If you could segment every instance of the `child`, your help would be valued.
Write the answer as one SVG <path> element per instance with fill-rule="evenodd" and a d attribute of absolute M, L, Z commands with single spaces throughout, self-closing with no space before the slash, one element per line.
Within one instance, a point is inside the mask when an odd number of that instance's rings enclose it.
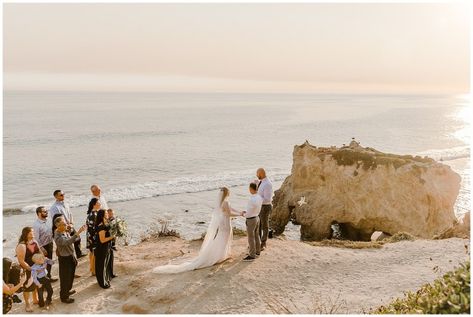
<path fill-rule="evenodd" d="M 34 282 L 38 287 L 39 307 L 47 307 L 51 304 L 53 292 L 50 279 L 47 276 L 48 272 L 47 269 L 47 265 L 53 265 L 54 261 L 50 260 L 40 253 L 37 253 L 33 255 L 32 259 L 34 263 L 31 267 L 31 276 Z M 43 293 L 45 287 L 47 291 L 47 298 L 45 303 Z"/>
<path fill-rule="evenodd" d="M 108 209 L 107 211 L 108 217 L 108 221 L 111 222 L 115 219 L 114 212 L 114 210 L 112 209 Z M 117 249 L 115 245 L 115 239 L 113 239 L 111 243 L 111 248 L 115 251 L 117 251 Z"/>

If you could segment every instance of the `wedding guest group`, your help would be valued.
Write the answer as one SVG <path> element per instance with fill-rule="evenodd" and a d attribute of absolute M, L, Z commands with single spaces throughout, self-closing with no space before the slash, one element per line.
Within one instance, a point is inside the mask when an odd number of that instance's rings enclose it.
<path fill-rule="evenodd" d="M 108 217 L 114 217 L 113 209 L 109 209 L 106 201 L 98 185 L 92 185 L 90 189 L 92 193 L 92 198 L 89 202 L 85 224 L 80 226 L 75 222 L 69 205 L 65 200 L 65 193 L 59 189 L 52 192 L 55 199 L 49 210 L 44 206 L 36 207 L 36 218 L 31 226 L 23 227 L 16 249 L 16 256 L 22 271 L 22 277 L 17 279 L 16 284 L 12 284 L 8 279 L 11 265 L 5 265 L 13 261 L 7 258 L 4 259 L 4 313 L 8 312 L 11 308 L 15 292 L 22 292 L 25 304 L 25 312 L 32 312 L 34 303 L 43 308 L 48 308 L 52 304 L 53 292 L 52 284 L 58 280 L 51 275 L 53 265 L 58 265 L 59 276 L 59 296 L 61 302 L 67 304 L 75 302 L 71 296 L 76 292 L 73 288 L 74 279 L 82 276 L 76 274 L 78 259 L 85 256 L 81 249 L 81 243 L 80 234 L 86 231 L 86 246 L 89 251 L 89 264 L 91 275 L 96 275 L 97 283 L 100 287 L 109 288 L 111 278 L 116 277 L 113 273 L 113 256 L 112 243 L 116 237 L 110 235 Z M 57 257 L 57 264 L 53 261 L 54 253 Z M 104 210 L 102 205 L 105 205 L 108 211 Z M 46 290 L 46 299 L 44 294 Z"/>

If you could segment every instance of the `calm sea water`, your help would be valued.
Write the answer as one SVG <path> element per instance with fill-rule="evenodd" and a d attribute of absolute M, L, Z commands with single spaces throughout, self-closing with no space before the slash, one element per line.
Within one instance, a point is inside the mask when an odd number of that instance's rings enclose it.
<path fill-rule="evenodd" d="M 254 179 L 256 167 L 264 166 L 277 187 L 290 172 L 293 146 L 308 140 L 316 146 L 342 145 L 355 137 L 365 146 L 392 153 L 429 155 L 452 166 L 464 179 L 455 211 L 460 214 L 470 207 L 469 176 L 469 135 L 471 111 L 467 99 L 461 96 L 378 95 L 190 94 L 6 92 L 4 96 L 4 137 L 3 222 L 4 250 L 10 252 L 22 227 L 35 221 L 34 207 L 53 203 L 52 191 L 63 188 L 77 220 L 84 219 L 90 184 L 99 183 L 111 206 L 129 223 L 132 243 L 138 241 L 140 236 L 165 218 L 187 238 L 198 237 L 204 230 L 219 186 L 232 186 L 231 202 L 237 207 L 244 208 L 247 196 L 245 184 Z M 242 220 L 235 220 L 235 226 L 243 226 Z"/>

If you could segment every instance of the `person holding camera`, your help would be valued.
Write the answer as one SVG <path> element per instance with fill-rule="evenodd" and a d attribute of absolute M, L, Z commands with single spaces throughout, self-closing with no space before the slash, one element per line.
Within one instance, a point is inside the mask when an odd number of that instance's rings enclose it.
<path fill-rule="evenodd" d="M 74 236 L 75 232 L 73 221 L 73 217 L 68 204 L 64 201 L 65 197 L 65 193 L 59 189 L 54 191 L 53 195 L 56 200 L 49 209 L 50 212 L 53 219 L 56 214 L 61 214 L 66 222 L 66 224 L 70 226 L 71 230 L 70 233 Z M 82 253 L 80 245 L 81 245 L 81 241 L 80 237 L 74 242 L 74 246 L 77 258 L 81 258 L 86 255 Z"/>
<path fill-rule="evenodd" d="M 69 296 L 75 293 L 75 291 L 71 291 L 73 284 L 77 262 L 77 260 L 74 254 L 74 243 L 79 239 L 79 235 L 86 230 L 87 226 L 85 224 L 78 229 L 74 234 L 70 235 L 68 231 L 68 225 L 63 217 L 58 217 L 53 221 L 56 228 L 54 235 L 54 240 L 56 244 L 59 266 L 60 290 L 60 298 L 62 303 L 72 303 L 75 301 Z"/>
<path fill-rule="evenodd" d="M 22 302 L 16 297 L 15 293 L 18 292 L 23 285 L 26 281 L 26 274 L 20 270 L 19 278 L 17 284 L 11 283 L 13 281 L 13 277 L 10 276 L 10 273 L 13 262 L 8 258 L 3 258 L 3 297 L 2 295 L 3 301 L 3 314 L 7 314 L 11 309 L 14 302 Z"/>

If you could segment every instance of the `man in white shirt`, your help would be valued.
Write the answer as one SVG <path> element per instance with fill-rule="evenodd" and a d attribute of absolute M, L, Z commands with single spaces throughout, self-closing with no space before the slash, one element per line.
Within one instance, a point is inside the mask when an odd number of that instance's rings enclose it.
<path fill-rule="evenodd" d="M 101 193 L 101 189 L 98 185 L 94 184 L 90 187 L 90 188 L 92 195 L 91 199 L 92 198 L 94 198 L 98 199 L 101 205 L 101 209 L 108 210 L 109 208 L 107 202 L 105 198 Z"/>
<path fill-rule="evenodd" d="M 273 191 L 272 184 L 268 178 L 267 178 L 265 170 L 263 168 L 259 168 L 256 173 L 257 177 L 260 181 L 257 188 L 259 194 L 263 199 L 261 211 L 259 216 L 260 220 L 260 227 L 259 232 L 261 239 L 261 250 L 264 250 L 266 247 L 266 242 L 268 238 L 269 228 L 269 221 L 270 215 L 272 211 L 272 203 Z"/>
<path fill-rule="evenodd" d="M 261 247 L 261 242 L 259 232 L 259 216 L 263 200 L 257 193 L 257 186 L 254 182 L 249 185 L 249 189 L 251 196 L 248 202 L 247 209 L 244 213 L 246 220 L 247 234 L 249 246 L 249 252 L 248 256 L 243 259 L 243 261 L 253 261 L 256 257 L 260 255 Z"/>

